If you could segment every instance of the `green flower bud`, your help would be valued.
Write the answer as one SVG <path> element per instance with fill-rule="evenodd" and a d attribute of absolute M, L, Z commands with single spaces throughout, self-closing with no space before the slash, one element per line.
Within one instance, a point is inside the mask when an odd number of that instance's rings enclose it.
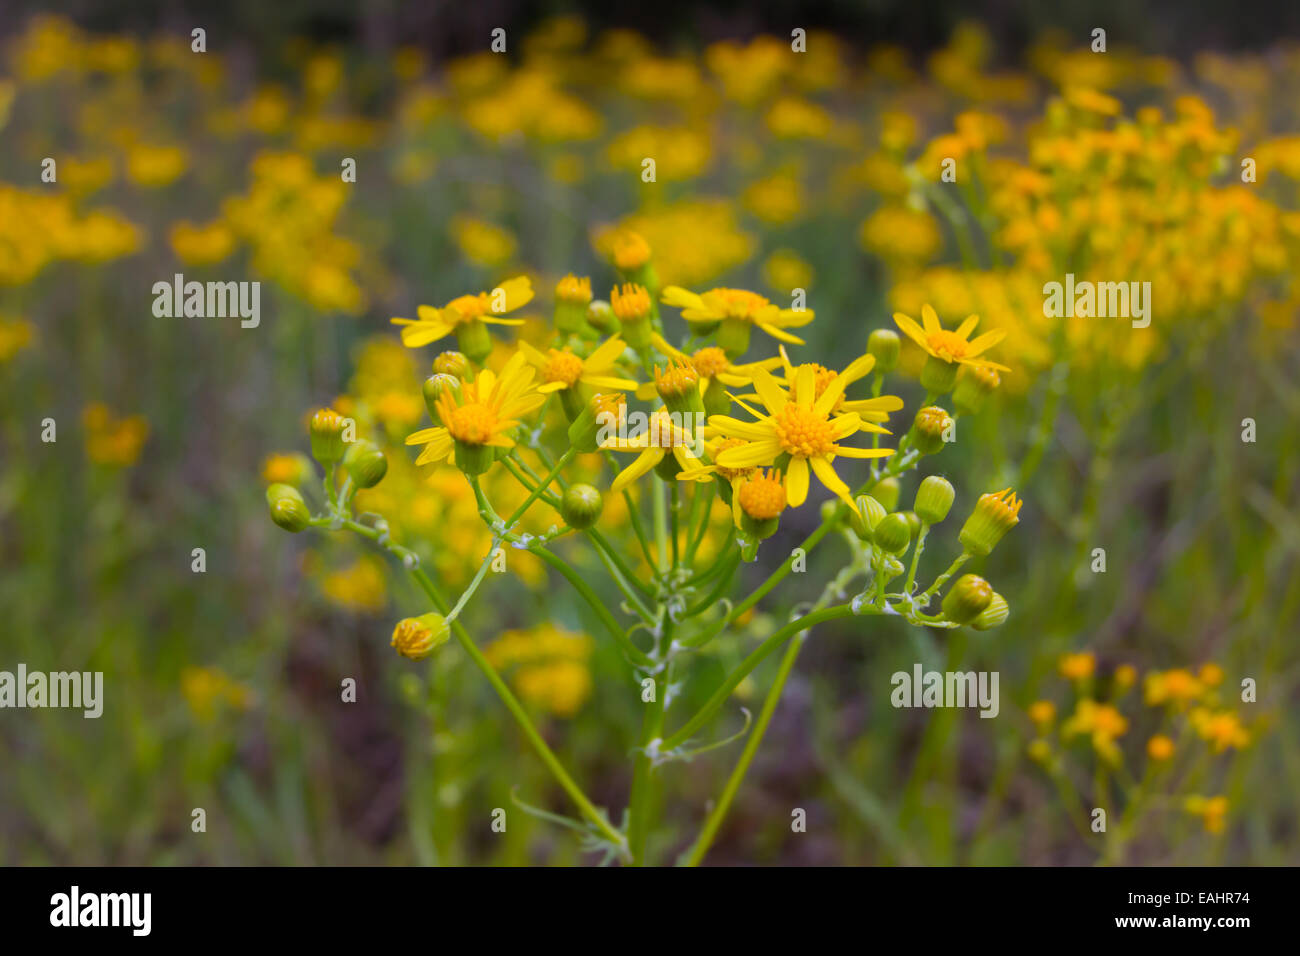
<path fill-rule="evenodd" d="M 959 533 L 959 541 L 967 552 L 976 557 L 982 557 L 990 553 L 1005 534 L 1019 522 L 1018 515 L 1023 503 L 1009 488 L 996 493 L 984 494 L 978 501 L 975 508 Z"/>
<path fill-rule="evenodd" d="M 462 352 L 448 350 L 438 354 L 433 363 L 433 369 L 435 373 L 450 375 L 459 380 L 465 379 L 470 370 L 469 360 Z"/>
<path fill-rule="evenodd" d="M 901 514 L 896 513 L 885 516 L 875 527 L 873 537 L 874 542 L 885 551 L 895 554 L 900 554 L 906 550 L 911 541 L 911 531 L 906 518 Z"/>
<path fill-rule="evenodd" d="M 460 380 L 451 374 L 439 372 L 426 379 L 422 387 L 422 391 L 426 407 L 433 422 L 437 425 L 442 424 L 437 407 L 437 400 L 443 393 L 450 391 L 455 395 L 459 395 Z M 458 355 L 460 353 L 443 353 Z"/>
<path fill-rule="evenodd" d="M 923 523 L 933 525 L 942 522 L 950 511 L 956 493 L 951 483 L 941 476 L 931 475 L 924 479 L 918 488 L 915 499 L 914 510 Z"/>
<path fill-rule="evenodd" d="M 924 455 L 933 454 L 939 451 L 944 446 L 944 435 L 953 424 L 953 420 L 943 408 L 936 406 L 930 406 L 920 410 L 917 414 L 911 432 L 913 445 Z"/>
<path fill-rule="evenodd" d="M 887 373 L 897 367 L 899 359 L 901 345 L 899 336 L 894 331 L 887 329 L 879 329 L 872 332 L 868 339 L 867 352 L 876 358 L 874 372 Z"/>
<path fill-rule="evenodd" d="M 976 414 L 982 407 L 986 398 L 998 388 L 1001 380 L 998 372 L 994 369 L 982 366 L 964 366 L 957 380 L 952 399 L 956 410 L 964 414 Z"/>
<path fill-rule="evenodd" d="M 984 631 L 999 626 L 1005 622 L 1009 615 L 1009 607 L 1005 599 L 999 594 L 994 592 L 990 604 L 971 622 L 971 626 L 980 631 Z"/>
<path fill-rule="evenodd" d="M 619 323 L 609 302 L 605 300 L 594 300 L 588 306 L 586 312 L 586 322 L 600 332 L 608 334 L 618 330 Z"/>
<path fill-rule="evenodd" d="M 356 487 L 361 488 L 370 488 L 379 483 L 386 474 L 388 466 L 385 454 L 373 442 L 364 441 L 354 443 L 349 447 L 343 458 L 343 464 Z"/>
<path fill-rule="evenodd" d="M 900 513 L 908 523 L 909 531 L 912 539 L 915 540 L 919 533 L 922 523 L 920 518 L 915 511 L 905 511 Z"/>
<path fill-rule="evenodd" d="M 682 422 L 694 420 L 688 416 L 703 415 L 705 410 L 699 387 L 699 374 L 692 365 L 685 361 L 677 360 L 672 362 L 661 373 L 657 365 L 654 372 L 654 385 L 657 393 L 669 411 L 681 417 Z"/>
<path fill-rule="evenodd" d="M 344 418 L 332 409 L 319 409 L 310 420 L 309 430 L 313 458 L 325 466 L 340 461 L 344 452 L 344 444 L 342 435 L 344 428 Z"/>
<path fill-rule="evenodd" d="M 292 486 L 280 483 L 270 485 L 266 492 L 266 498 L 273 522 L 286 531 L 296 533 L 305 529 L 311 520 L 310 512 L 300 492 Z"/>
<path fill-rule="evenodd" d="M 626 399 L 620 392 L 594 394 L 568 428 L 568 435 L 571 445 L 581 453 L 590 453 L 596 451 L 602 439 L 615 437 L 626 414 Z"/>
<path fill-rule="evenodd" d="M 875 528 L 888 512 L 882 504 L 870 495 L 860 495 L 855 499 L 856 509 L 849 517 L 855 534 L 863 541 L 870 541 Z"/>
<path fill-rule="evenodd" d="M 959 368 L 959 363 L 952 362 L 930 355 L 922 369 L 920 379 L 922 386 L 933 395 L 940 395 L 945 394 L 953 388 Z"/>
<path fill-rule="evenodd" d="M 450 627 L 443 616 L 435 612 L 430 612 L 419 617 L 402 619 L 395 627 L 391 639 L 391 645 L 401 655 L 416 662 L 427 657 L 439 646 L 450 638 Z"/>
<path fill-rule="evenodd" d="M 970 623 L 991 604 L 994 593 L 987 580 L 973 574 L 965 574 L 950 589 L 942 602 L 943 615 L 950 621 L 962 625 Z"/>
<path fill-rule="evenodd" d="M 879 480 L 869 493 L 884 507 L 887 513 L 896 509 L 901 495 L 901 487 L 898 477 L 889 477 Z"/>
<path fill-rule="evenodd" d="M 599 490 L 588 484 L 572 484 L 564 493 L 561 500 L 561 512 L 566 522 L 573 528 L 582 530 L 594 525 L 603 510 L 603 499 Z"/>

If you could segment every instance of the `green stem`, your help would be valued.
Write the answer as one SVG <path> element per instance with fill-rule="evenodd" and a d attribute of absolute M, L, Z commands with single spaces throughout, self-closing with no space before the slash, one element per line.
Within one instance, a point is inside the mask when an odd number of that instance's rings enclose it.
<path fill-rule="evenodd" d="M 792 640 L 783 657 L 774 682 L 764 700 L 763 706 L 756 724 L 752 729 L 738 761 L 692 847 L 682 862 L 684 866 L 693 867 L 699 864 L 710 847 L 762 741 L 802 646 L 804 638 L 800 637 Z"/>
<path fill-rule="evenodd" d="M 677 731 L 662 742 L 661 750 L 668 751 L 680 746 L 705 724 L 726 701 L 741 681 L 777 648 L 791 637 L 821 622 L 852 616 L 854 612 L 850 605 L 844 604 L 812 612 L 791 622 L 777 631 L 761 644 L 743 660 L 714 693 L 700 710 Z M 878 609 L 863 607 L 860 613 L 879 613 Z"/>
<path fill-rule="evenodd" d="M 544 763 L 581 812 L 591 821 L 604 837 L 626 853 L 627 845 L 624 837 L 591 802 L 564 768 L 539 733 L 524 709 L 496 670 L 478 648 L 465 628 L 458 621 L 451 624 L 454 635 L 462 647 L 484 675 L 515 718 L 523 733 Z M 417 567 L 411 572 L 439 612 L 446 612 L 447 602 L 422 568 Z"/>

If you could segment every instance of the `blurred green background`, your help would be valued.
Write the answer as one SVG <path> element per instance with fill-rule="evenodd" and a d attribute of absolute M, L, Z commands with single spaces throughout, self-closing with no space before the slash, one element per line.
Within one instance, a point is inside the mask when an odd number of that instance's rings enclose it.
<path fill-rule="evenodd" d="M 860 621 L 816 630 L 709 862 L 738 864 L 1299 863 L 1300 722 L 1297 317 L 1300 59 L 1292 6 L 1269 7 L 1272 29 L 1208 5 L 1110 6 L 1110 51 L 1089 58 L 1087 15 L 1048 23 L 1028 5 L 993 5 L 981 26 L 948 5 L 814 6 L 806 60 L 792 61 L 783 13 L 669 4 L 627 23 L 529 4 L 457 7 L 234 4 L 208 16 L 207 53 L 193 54 L 184 7 L 67 5 L 66 18 L 10 7 L 0 88 L 0 670 L 103 670 L 107 700 L 98 721 L 68 710 L 0 710 L 0 860 L 7 864 L 583 863 L 570 835 L 518 813 L 504 836 L 491 832 L 489 813 L 512 798 L 561 811 L 564 801 L 470 664 L 451 652 L 413 666 L 387 647 L 393 621 L 424 608 L 400 572 L 342 541 L 288 538 L 267 520 L 262 489 L 306 450 L 305 415 L 341 401 L 399 456 L 402 436 L 425 423 L 417 387 L 434 353 L 404 351 L 387 319 L 526 273 L 540 292 L 529 316 L 545 316 L 554 282 L 572 270 L 609 296 L 608 230 L 620 224 L 647 237 L 665 283 L 751 288 L 778 299 L 800 284 L 818 313 L 803 354 L 836 368 L 897 310 L 932 301 L 950 324 L 973 310 L 1011 333 L 998 359 L 1014 367 L 994 401 L 925 472 L 953 475 L 962 514 L 980 493 L 1013 483 L 1027 503 L 1019 526 L 982 568 L 1013 608 L 1002 629 L 968 636 Z M 639 716 L 630 669 L 606 642 L 559 662 L 547 656 L 545 626 L 598 634 L 575 597 L 525 566 L 480 594 L 466 620 L 484 647 L 521 632 L 497 652 L 554 746 L 597 802 L 619 815 Z M 462 486 L 395 463 L 376 504 L 451 583 L 465 580 L 485 539 Z M 1140 278 L 1156 279 L 1156 331 L 1049 323 L 1038 314 L 1040 284 L 1130 251 Z M 1002 714 L 894 710 L 889 675 L 920 662 L 930 669 L 1000 671 Z M 153 316 L 151 285 L 180 271 L 188 278 L 262 281 L 261 324 Z M 735 746 L 665 770 L 664 854 L 686 845 L 734 761 Z M 793 602 L 815 599 L 835 556 L 821 552 L 682 689 L 697 705 Z M 1124 714 L 1122 767 L 1107 767 L 1090 737 L 1064 730 L 1079 701 L 1096 699 Z M 753 586 L 819 520 L 812 508 L 791 516 L 744 577 Z M 957 149 L 981 184 L 946 209 L 932 166 Z M 1080 808 L 1113 807 L 1109 836 L 1079 832 Z M 1117 130 L 1144 107 L 1160 109 L 1133 146 Z M 751 710 L 762 700 L 774 660 L 737 692 Z M 1167 767 L 1147 754 L 1151 736 L 1170 733 L 1178 751 Z M 922 390 L 906 376 L 888 382 L 914 408 Z M 1259 183 L 1239 182 L 1240 156 L 1259 157 Z M 659 183 L 640 182 L 641 156 L 659 156 Z M 511 37 L 506 57 L 486 52 L 495 25 Z M 808 810 L 808 833 L 790 833 L 790 808 Z M 1194 801 L 1227 799 L 1226 822 Z M 357 703 L 340 702 L 340 680 L 358 682 Z M 1054 704 L 1054 721 L 1030 716 L 1035 700 Z M 193 808 L 206 809 L 207 833 L 191 832 Z M 1091 572 L 1093 548 L 1106 548 L 1106 573 Z M 43 158 L 57 159 L 57 181 L 41 181 Z M 344 158 L 356 159 L 357 183 L 339 178 Z M 1257 682 L 1256 702 L 1239 701 L 1244 678 Z"/>

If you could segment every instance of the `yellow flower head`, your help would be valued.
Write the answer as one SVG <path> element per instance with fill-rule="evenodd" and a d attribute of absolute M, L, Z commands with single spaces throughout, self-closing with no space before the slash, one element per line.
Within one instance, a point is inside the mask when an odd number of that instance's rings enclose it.
<path fill-rule="evenodd" d="M 514 447 L 514 441 L 506 433 L 519 424 L 522 417 L 536 410 L 546 398 L 533 384 L 535 372 L 527 363 L 523 352 L 517 352 L 506 364 L 498 377 L 489 369 L 481 370 L 473 382 L 465 383 L 459 391 L 447 390 L 438 397 L 437 408 L 443 425 L 420 430 L 407 437 L 406 444 L 426 446 L 416 461 L 417 465 L 443 461 L 454 462 L 454 452 L 458 445 L 462 452 L 472 448 L 493 447 Z"/>
<path fill-rule="evenodd" d="M 932 357 L 944 362 L 987 367 L 1002 371 L 1011 371 L 1006 367 L 979 357 L 987 350 L 1001 341 L 1006 335 L 1006 329 L 998 329 L 983 334 L 973 340 L 968 339 L 980 320 L 976 315 L 969 316 L 955 331 L 943 329 L 933 308 L 927 304 L 922 307 L 923 327 L 905 314 L 895 313 L 893 317 L 898 327 Z"/>
<path fill-rule="evenodd" d="M 616 317 L 623 323 L 635 322 L 649 317 L 651 304 L 648 291 L 643 286 L 633 283 L 626 283 L 621 287 L 615 286 L 611 293 L 611 307 Z"/>
<path fill-rule="evenodd" d="M 846 397 L 845 392 L 849 386 L 868 375 L 876 365 L 875 357 L 868 354 L 858 357 L 840 373 L 814 362 L 796 366 L 791 362 L 783 344 L 779 349 L 781 363 L 784 367 L 785 378 L 782 384 L 789 388 L 796 378 L 799 369 L 808 367 L 813 370 L 817 398 L 823 395 L 829 387 L 838 390 L 839 396 L 832 408 L 832 413 L 857 413 L 864 423 L 883 423 L 888 420 L 890 412 L 902 409 L 904 401 L 896 396 L 881 396 L 869 399 L 851 400 Z M 876 430 L 864 426 L 863 430 Z"/>
<path fill-rule="evenodd" d="M 566 304 L 584 306 L 590 303 L 592 299 L 591 282 L 589 277 L 578 278 L 571 273 L 560 280 L 555 290 L 555 296 L 558 301 Z"/>
<path fill-rule="evenodd" d="M 1066 654 L 1061 657 L 1058 666 L 1059 671 L 1062 676 L 1071 680 L 1082 680 L 1091 677 L 1095 670 L 1096 661 L 1094 655 L 1088 652 L 1082 652 L 1073 654 Z"/>
<path fill-rule="evenodd" d="M 1204 685 L 1188 670 L 1179 668 L 1163 672 L 1154 672 L 1148 675 L 1144 684 L 1144 700 L 1150 706 L 1169 704 L 1179 708 L 1185 707 L 1203 693 Z"/>
<path fill-rule="evenodd" d="M 816 378 L 812 366 L 803 366 L 797 371 L 792 392 L 788 394 L 770 373 L 760 368 L 755 368 L 753 382 L 759 399 L 765 407 L 766 414 L 745 406 L 759 421 L 749 423 L 727 416 L 712 416 L 709 421 L 719 435 L 746 439 L 749 444 L 719 452 L 717 465 L 732 468 L 773 465 L 783 454 L 789 456 L 786 472 L 788 503 L 796 508 L 807 499 L 810 466 L 822 483 L 844 501 L 852 505 L 849 487 L 837 476 L 832 463 L 837 456 L 853 458 L 874 458 L 892 455 L 893 449 L 861 449 L 840 445 L 839 441 L 860 430 L 887 431 L 879 426 L 863 423 L 857 413 L 832 414 L 832 410 L 842 395 L 846 382 L 842 379 L 832 382 L 820 395 L 816 395 Z"/>
<path fill-rule="evenodd" d="M 636 453 L 638 457 L 618 474 L 611 485 L 611 491 L 617 493 L 664 461 L 670 454 L 681 472 L 699 472 L 701 463 L 695 451 L 699 446 L 699 440 L 680 426 L 666 409 L 659 409 L 651 416 L 645 429 L 607 438 L 600 446 L 613 451 Z"/>
<path fill-rule="evenodd" d="M 490 324 L 509 325 L 522 325 L 524 320 L 499 318 L 504 314 L 522 307 L 532 300 L 534 295 L 529 278 L 522 276 L 504 281 L 493 290 L 457 297 L 440 309 L 424 305 L 418 306 L 417 319 L 394 317 L 391 322 L 402 327 L 402 343 L 408 347 L 416 348 L 444 338 L 461 326 L 477 321 Z"/>
<path fill-rule="evenodd" d="M 705 324 L 722 322 L 739 323 L 757 327 L 780 341 L 802 345 L 804 341 L 784 330 L 788 328 L 802 327 L 814 319 L 814 311 L 782 309 L 759 294 L 740 289 L 716 288 L 702 294 L 696 294 L 677 286 L 669 286 L 663 291 L 661 302 L 682 309 L 681 315 L 687 322 Z"/>
<path fill-rule="evenodd" d="M 1050 724 L 1055 718 L 1055 707 L 1050 701 L 1044 700 L 1038 700 L 1031 704 L 1028 710 L 1029 718 L 1037 725 L 1041 727 Z"/>
<path fill-rule="evenodd" d="M 1115 707 L 1088 699 L 1084 699 L 1078 702 L 1075 713 L 1062 725 L 1062 736 L 1066 739 L 1079 735 L 1089 736 L 1098 754 L 1112 762 L 1118 762 L 1119 752 L 1113 741 L 1127 732 L 1129 722 Z"/>
<path fill-rule="evenodd" d="M 630 231 L 622 231 L 617 234 L 613 241 L 613 258 L 615 266 L 619 271 L 627 273 L 633 272 L 644 267 L 651 257 L 651 249 L 646 241 L 640 234 Z"/>
<path fill-rule="evenodd" d="M 625 350 L 625 344 L 617 335 L 603 343 L 584 360 L 570 349 L 549 348 L 545 353 L 523 340 L 518 345 L 527 362 L 537 369 L 543 383 L 538 390 L 544 393 L 573 388 L 581 383 L 607 392 L 612 390 L 627 391 L 637 388 L 637 381 L 611 374 L 616 371 L 615 363 Z"/>
<path fill-rule="evenodd" d="M 1161 762 L 1169 760 L 1174 754 L 1175 746 L 1172 739 L 1164 735 L 1157 734 L 1148 740 L 1147 749 L 1148 756 L 1152 761 Z"/>
<path fill-rule="evenodd" d="M 780 359 L 775 357 L 748 364 L 737 364 L 732 362 L 723 348 L 716 346 L 708 346 L 689 354 L 673 346 L 657 332 L 650 340 L 657 350 L 674 361 L 689 365 L 698 376 L 701 394 L 706 392 L 712 382 L 716 380 L 730 387 L 739 387 L 747 385 L 752 381 L 753 368 L 775 369 L 780 363 Z M 638 397 L 649 398 L 654 393 L 646 389 L 645 394 L 638 392 Z"/>
<path fill-rule="evenodd" d="M 1208 798 L 1200 795 L 1193 795 L 1186 798 L 1184 808 L 1189 814 L 1200 817 L 1206 831 L 1215 834 L 1222 833 L 1226 826 L 1226 815 L 1229 808 L 1229 803 L 1226 797 L 1222 795 Z"/>

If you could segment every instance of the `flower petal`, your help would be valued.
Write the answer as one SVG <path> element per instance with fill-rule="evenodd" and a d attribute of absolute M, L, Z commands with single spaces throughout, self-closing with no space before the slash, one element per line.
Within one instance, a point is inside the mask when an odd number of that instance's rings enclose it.
<path fill-rule="evenodd" d="M 896 324 L 905 334 L 929 353 L 928 337 L 925 332 L 913 319 L 901 313 L 894 313 L 893 318 Z"/>
<path fill-rule="evenodd" d="M 792 457 L 787 468 L 787 501 L 790 506 L 795 507 L 801 506 L 807 498 L 809 483 L 809 471 L 807 459 L 800 457 Z"/>
<path fill-rule="evenodd" d="M 821 482 L 838 497 L 853 507 L 854 503 L 851 499 L 849 487 L 836 473 L 830 461 L 823 457 L 815 457 L 810 460 L 811 467 Z"/>

